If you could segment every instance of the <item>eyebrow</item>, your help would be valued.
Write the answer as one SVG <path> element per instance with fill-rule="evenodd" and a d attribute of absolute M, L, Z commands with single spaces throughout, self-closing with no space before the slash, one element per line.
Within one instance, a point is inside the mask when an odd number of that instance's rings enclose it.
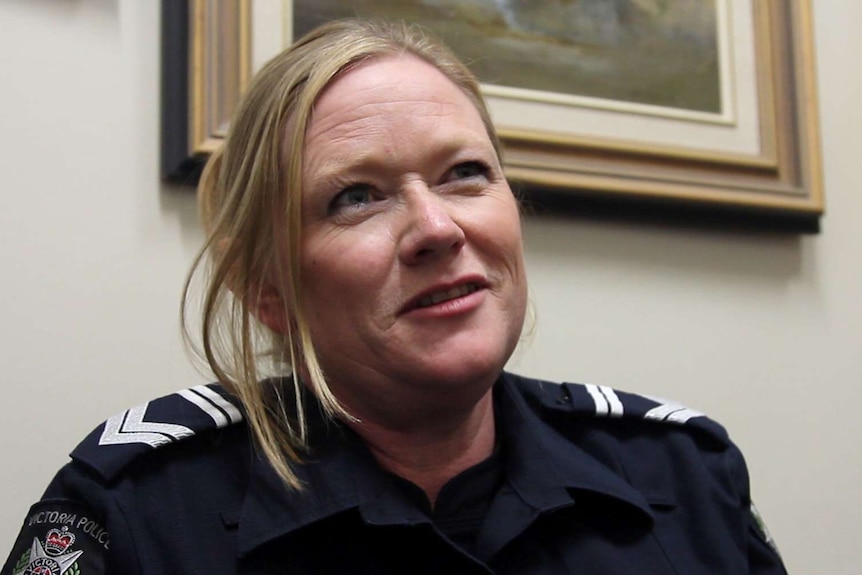
<path fill-rule="evenodd" d="M 347 153 L 329 158 L 324 168 L 317 170 L 314 175 L 315 179 L 324 182 L 332 182 L 353 174 L 372 174 L 386 170 L 390 164 L 386 153 L 379 149 L 369 150 L 358 153 Z M 444 162 L 460 155 L 466 156 L 485 155 L 490 155 L 497 158 L 493 145 L 487 138 L 480 138 L 469 136 L 452 137 L 440 138 L 437 144 L 432 143 L 426 146 L 431 150 L 431 162 Z"/>

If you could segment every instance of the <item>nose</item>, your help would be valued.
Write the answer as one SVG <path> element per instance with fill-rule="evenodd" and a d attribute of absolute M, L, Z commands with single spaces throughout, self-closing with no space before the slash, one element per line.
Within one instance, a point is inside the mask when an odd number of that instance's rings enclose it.
<path fill-rule="evenodd" d="M 407 193 L 405 221 L 400 240 L 399 251 L 401 260 L 409 265 L 416 265 L 459 252 L 465 242 L 465 232 L 450 214 L 452 207 L 446 205 L 446 199 L 423 186 L 415 186 Z"/>

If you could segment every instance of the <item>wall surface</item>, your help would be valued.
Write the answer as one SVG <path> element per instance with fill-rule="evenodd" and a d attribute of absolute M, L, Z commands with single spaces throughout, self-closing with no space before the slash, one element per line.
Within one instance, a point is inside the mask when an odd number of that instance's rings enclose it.
<path fill-rule="evenodd" d="M 857 163 L 862 146 L 862 69 L 855 60 L 862 51 L 862 3 L 851 0 L 815 2 L 823 149 L 828 207 L 821 234 L 812 237 L 747 234 L 558 218 L 526 219 L 525 231 L 532 295 L 538 318 L 535 334 L 511 365 L 515 370 L 537 376 L 602 384 L 678 399 L 723 421 L 748 457 L 755 496 L 792 573 L 858 574 L 858 533 L 862 518 L 862 455 L 858 446 L 862 420 L 853 414 L 862 401 L 862 184 Z M 184 273 L 201 241 L 192 194 L 158 182 L 159 4 L 153 0 L 3 0 L 0 4 L 0 355 L 5 400 L 0 425 L 0 555 L 6 556 L 25 514 L 77 441 L 102 419 L 149 398 L 203 381 L 186 360 L 178 334 L 177 309 Z"/>

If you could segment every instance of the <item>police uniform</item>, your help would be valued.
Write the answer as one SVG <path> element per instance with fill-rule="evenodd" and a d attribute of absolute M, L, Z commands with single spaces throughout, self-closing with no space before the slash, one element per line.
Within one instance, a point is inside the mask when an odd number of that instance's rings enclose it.
<path fill-rule="evenodd" d="M 102 573 L 153 574 L 205 573 L 211 575 L 244 573 L 447 574 L 710 574 L 786 574 L 776 550 L 752 511 L 747 473 L 742 456 L 720 425 L 681 405 L 591 385 L 549 383 L 504 373 L 493 388 L 498 444 L 493 457 L 448 482 L 432 510 L 418 487 L 383 470 L 355 434 L 342 425 L 326 422 L 312 404 L 308 410 L 312 448 L 296 471 L 305 488 L 288 491 L 263 457 L 257 453 L 236 401 L 217 385 L 200 386 L 147 403 L 108 420 L 81 443 L 26 518 L 21 533 L 0 575 L 46 572 L 85 575 Z"/>

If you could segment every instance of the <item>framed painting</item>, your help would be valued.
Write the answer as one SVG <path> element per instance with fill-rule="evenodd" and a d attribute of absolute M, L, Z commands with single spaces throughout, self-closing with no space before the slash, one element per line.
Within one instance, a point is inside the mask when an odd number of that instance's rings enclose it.
<path fill-rule="evenodd" d="M 566 209 L 695 214 L 708 218 L 726 214 L 799 224 L 799 229 L 814 230 L 824 209 L 810 0 L 686 0 L 627 2 L 552 0 L 540 3 L 523 0 L 237 0 L 163 0 L 163 177 L 193 183 L 204 160 L 223 138 L 233 109 L 254 70 L 298 36 L 323 21 L 346 16 L 384 17 L 418 22 L 440 35 L 478 75 L 505 148 L 505 168 L 510 181 L 537 205 L 562 206 Z"/>

